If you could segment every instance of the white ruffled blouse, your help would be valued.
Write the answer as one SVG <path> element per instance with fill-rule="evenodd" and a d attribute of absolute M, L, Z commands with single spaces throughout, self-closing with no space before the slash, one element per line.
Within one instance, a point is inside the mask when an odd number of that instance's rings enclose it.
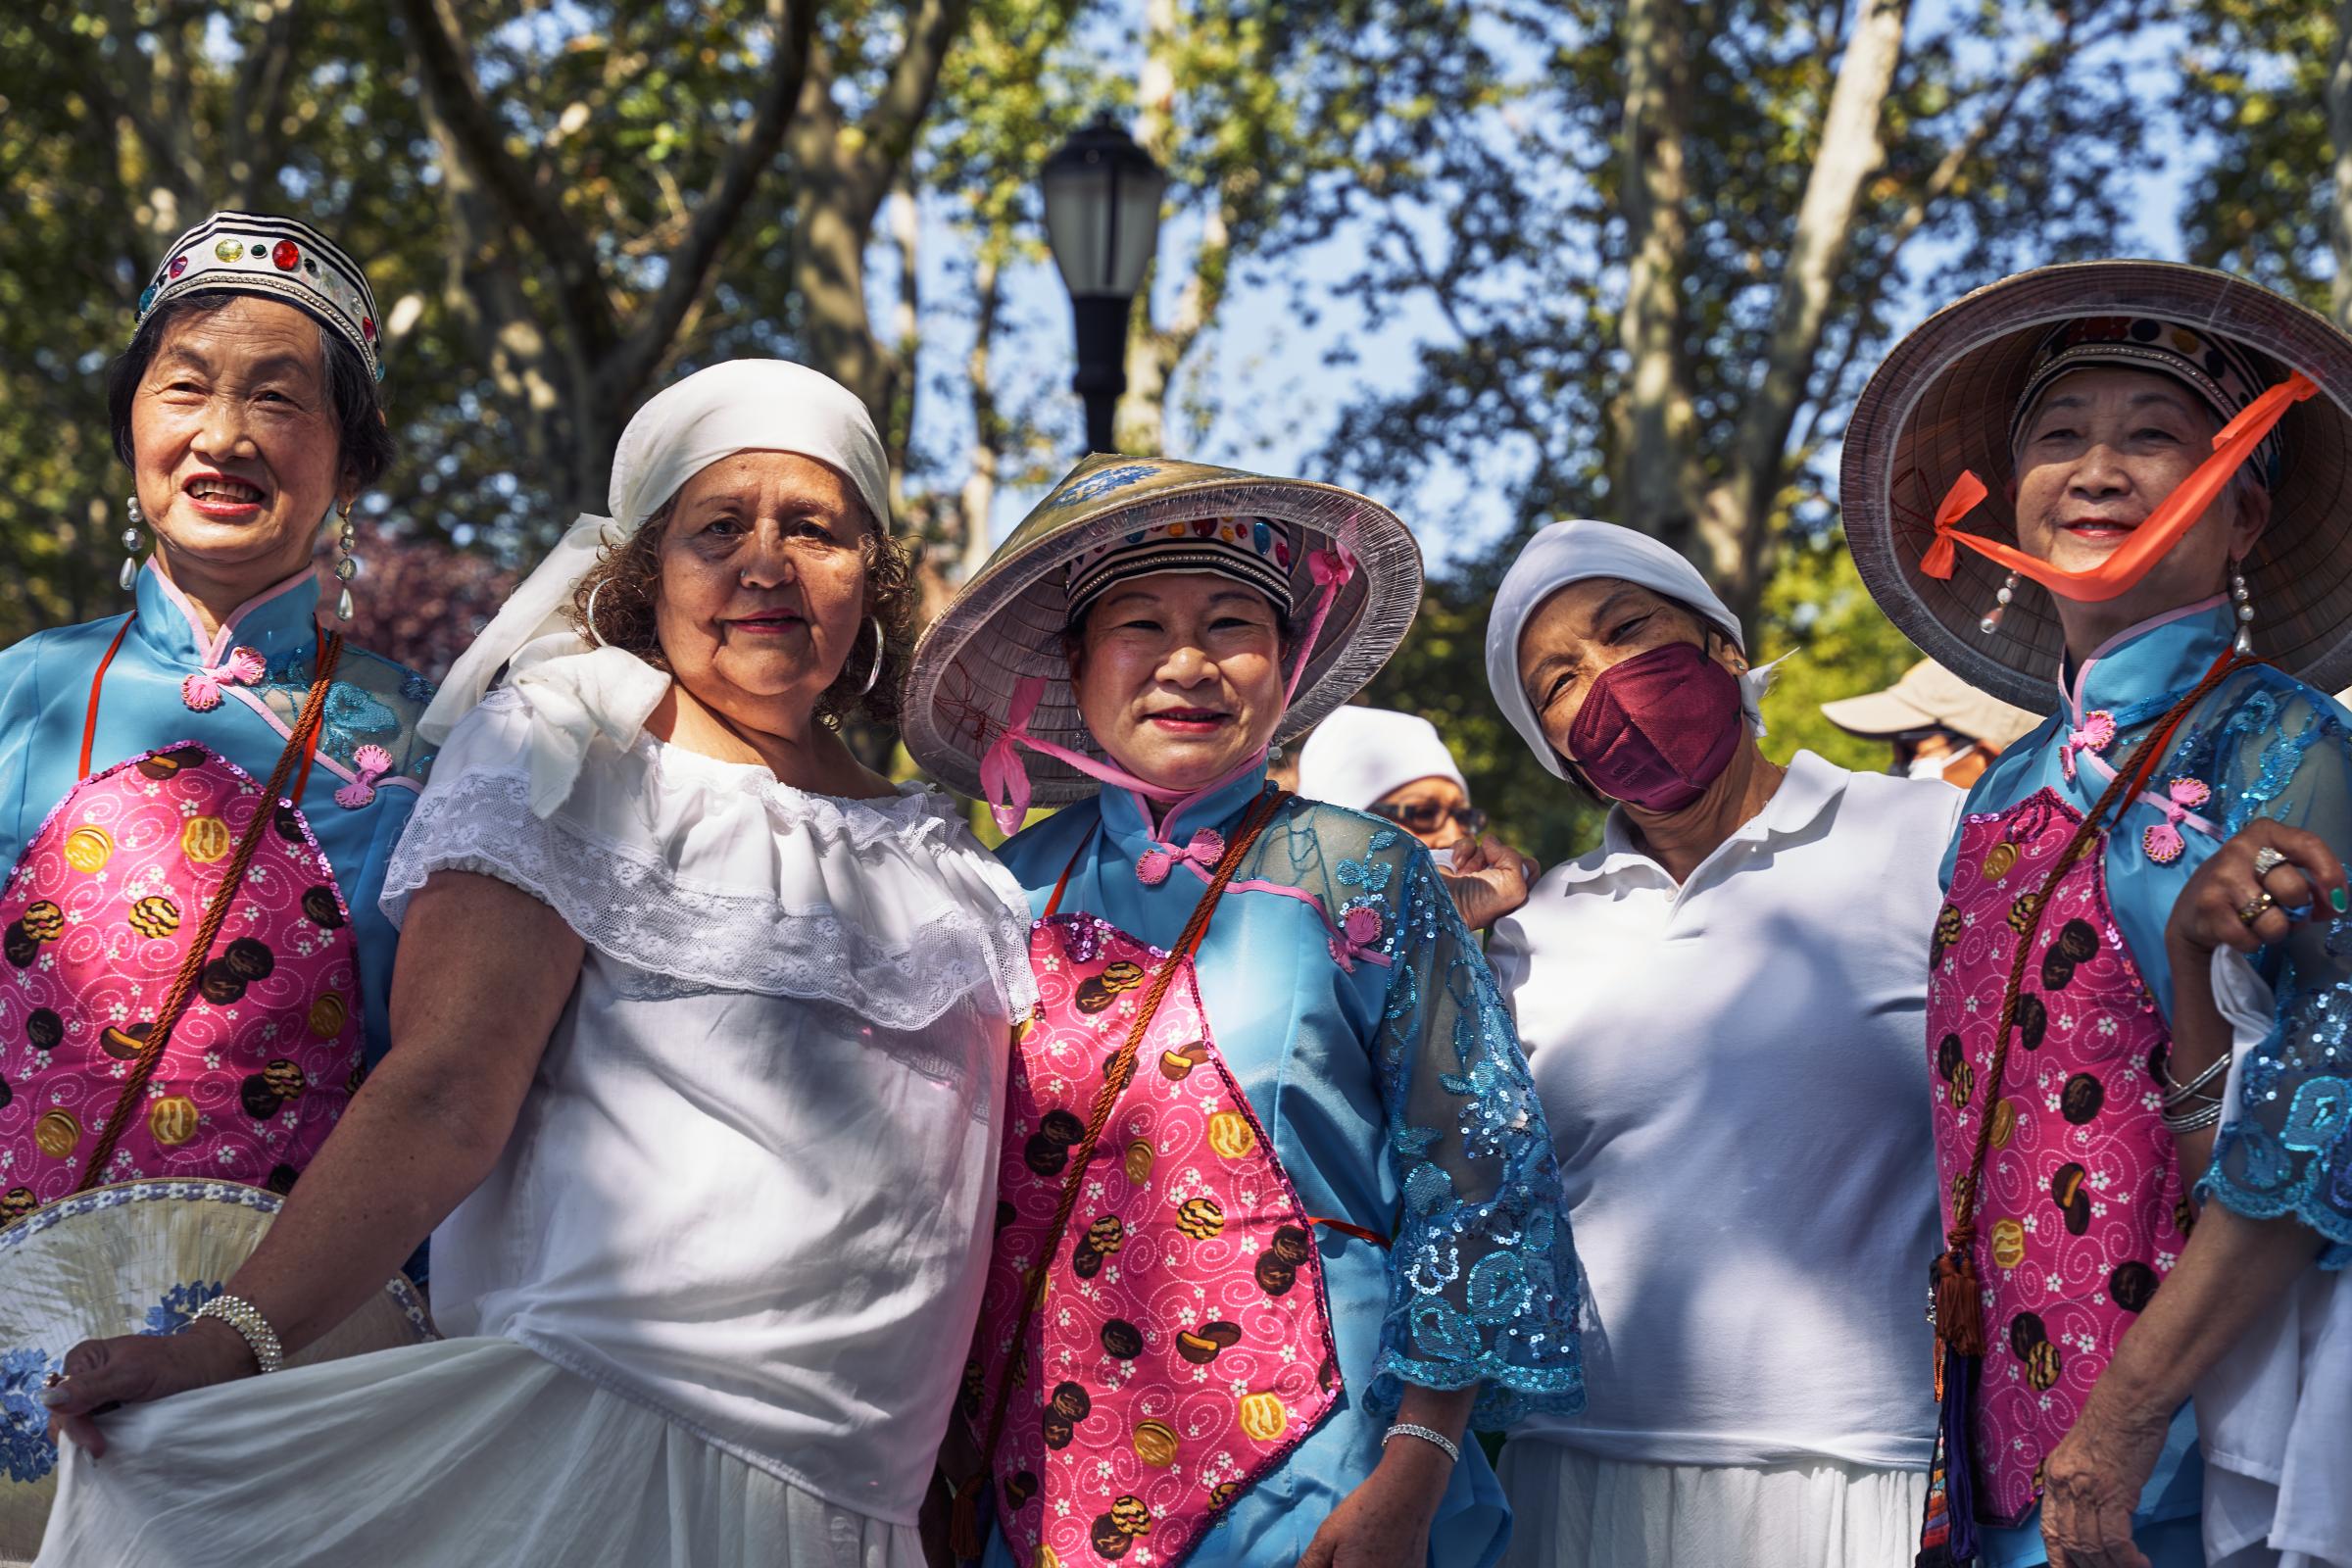
<path fill-rule="evenodd" d="M 912 1523 L 952 1404 L 985 1272 L 1009 1022 L 1032 1004 L 1024 897 L 941 796 L 913 791 L 872 802 L 814 796 L 780 785 L 764 767 L 720 762 L 651 739 L 595 738 L 562 800 L 533 810 L 532 755 L 547 746 L 546 716 L 510 689 L 490 696 L 451 733 L 386 877 L 383 906 L 394 922 L 432 871 L 461 868 L 505 880 L 554 907 L 588 944 L 585 964 L 497 1168 L 437 1231 L 432 1244 L 435 1316 L 447 1334 L 502 1336 L 656 1409 L 704 1440 L 822 1497 L 890 1523 Z"/>

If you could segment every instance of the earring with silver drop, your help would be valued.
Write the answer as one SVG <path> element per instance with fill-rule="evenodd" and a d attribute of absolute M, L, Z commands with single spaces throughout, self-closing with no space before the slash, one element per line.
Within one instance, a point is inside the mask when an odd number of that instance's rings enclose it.
<path fill-rule="evenodd" d="M 356 528 L 352 520 L 352 503 L 346 500 L 340 508 L 340 529 L 337 542 L 338 558 L 332 569 L 341 586 L 335 611 L 340 621 L 349 622 L 355 614 L 354 597 L 349 585 L 360 572 L 361 563 L 355 552 L 357 541 Z"/>
<path fill-rule="evenodd" d="M 2230 576 L 2230 592 L 2237 628 L 2232 647 L 2233 653 L 2239 657 L 2251 657 L 2255 650 L 2249 629 L 2255 613 L 2250 602 L 2250 592 L 2239 564 L 2233 562 Z"/>
<path fill-rule="evenodd" d="M 146 521 L 137 499 L 135 495 L 126 499 L 125 513 L 128 523 L 120 538 L 126 555 L 118 577 L 119 585 L 124 592 L 134 588 L 140 564 L 138 554 L 146 542 L 142 529 Z"/>
<path fill-rule="evenodd" d="M 1996 631 L 2006 609 L 2013 601 L 2021 580 L 2019 573 L 2014 570 L 2008 573 L 2003 583 L 1996 593 L 1996 606 L 1979 621 L 1979 628 L 1982 634 L 1990 635 Z"/>

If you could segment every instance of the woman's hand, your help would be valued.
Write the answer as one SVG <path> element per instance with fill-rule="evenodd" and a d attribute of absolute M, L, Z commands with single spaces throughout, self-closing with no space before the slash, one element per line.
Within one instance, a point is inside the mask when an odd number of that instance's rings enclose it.
<path fill-rule="evenodd" d="M 94 1418 L 122 1404 L 146 1402 L 258 1373 L 257 1359 L 240 1334 L 220 1320 L 202 1319 L 172 1336 L 132 1336 L 80 1342 L 65 1357 L 63 1379 L 43 1390 L 42 1400 L 49 1410 L 48 1434 L 53 1441 L 71 1440 L 94 1458 L 104 1455 L 107 1446 Z"/>
<path fill-rule="evenodd" d="M 1342 1501 L 1316 1532 L 1297 1568 L 1422 1568 L 1428 1557 L 1429 1535 L 1453 1463 L 1441 1449 L 1419 1439 L 1401 1436 L 1389 1444 L 1373 1473 Z"/>
<path fill-rule="evenodd" d="M 1460 841 L 1451 847 L 1452 868 L 1439 867 L 1441 879 L 1468 928 L 1482 931 L 1525 905 L 1532 884 L 1542 872 L 1539 864 L 1493 835 Z"/>
<path fill-rule="evenodd" d="M 2045 1461 L 2041 1525 L 2051 1568 L 2148 1568 L 2148 1560 L 2132 1542 L 2132 1512 L 2164 1445 L 2170 1422 L 2169 1413 L 2132 1409 L 2095 1387 L 2079 1420 Z"/>
<path fill-rule="evenodd" d="M 2305 919 L 2326 910 L 2341 915 L 2349 906 L 2345 868 L 2331 849 L 2318 835 L 2265 818 L 2257 818 L 2219 848 L 2195 872 L 2175 905 L 2166 935 L 2175 955 L 2208 957 L 2224 946 L 2246 954 L 2285 939 L 2295 922 L 2288 909 L 2305 910 Z M 2256 872 L 2257 856 L 2268 850 L 2279 858 L 2259 877 Z M 2266 892 L 2270 902 L 2247 920 L 2240 913 L 2255 906 Z"/>

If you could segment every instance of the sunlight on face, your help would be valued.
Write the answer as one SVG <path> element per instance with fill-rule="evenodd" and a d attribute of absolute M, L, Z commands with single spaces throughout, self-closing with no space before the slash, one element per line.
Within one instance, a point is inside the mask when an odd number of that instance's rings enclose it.
<path fill-rule="evenodd" d="M 839 674 L 862 623 L 867 565 L 864 545 L 870 524 L 848 480 L 823 464 L 798 454 L 749 451 L 723 459 L 697 472 L 681 487 L 670 509 L 660 549 L 662 572 L 656 612 L 657 638 L 676 679 L 698 702 L 732 717 L 771 730 L 778 706 L 805 718 Z"/>
<path fill-rule="evenodd" d="M 1205 573 L 1165 572 L 1120 582 L 1090 608 L 1072 671 L 1079 710 L 1099 745 L 1123 769 L 1159 788 L 1192 791 L 1214 781 L 1265 749 L 1284 709 L 1281 627 L 1266 598 L 1224 577 Z"/>
<path fill-rule="evenodd" d="M 1677 643 L 1700 644 L 1726 669 L 1740 669 L 1738 652 L 1726 638 L 1712 637 L 1694 614 L 1654 591 L 1617 578 L 1591 578 L 1564 586 L 1545 599 L 1526 621 L 1519 640 L 1518 662 L 1521 685 L 1551 746 L 1573 760 L 1567 738 L 1597 675 L 1633 658 Z"/>

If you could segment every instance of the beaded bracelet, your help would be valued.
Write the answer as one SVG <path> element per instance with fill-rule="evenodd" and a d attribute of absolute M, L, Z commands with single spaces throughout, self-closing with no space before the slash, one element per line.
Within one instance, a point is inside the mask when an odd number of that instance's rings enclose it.
<path fill-rule="evenodd" d="M 1422 1425 L 1398 1421 L 1388 1429 L 1383 1440 L 1384 1449 L 1388 1442 L 1400 1435 L 1412 1437 L 1433 1445 L 1445 1451 L 1451 1461 L 1458 1464 L 1461 1455 L 1458 1446 L 1441 1433 Z"/>
<path fill-rule="evenodd" d="M 278 1337 L 264 1315 L 248 1301 L 236 1296 L 223 1294 L 207 1300 L 192 1316 L 191 1321 L 208 1318 L 218 1319 L 227 1325 L 246 1341 L 256 1358 L 260 1373 L 267 1375 L 281 1369 L 284 1357 Z"/>

